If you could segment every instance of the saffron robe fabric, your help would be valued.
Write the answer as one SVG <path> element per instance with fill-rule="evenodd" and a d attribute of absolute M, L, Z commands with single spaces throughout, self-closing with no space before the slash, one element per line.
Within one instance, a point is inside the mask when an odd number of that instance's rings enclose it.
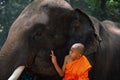
<path fill-rule="evenodd" d="M 64 79 L 62 80 L 89 80 L 88 75 L 88 73 L 92 66 L 91 65 L 85 56 L 81 56 L 80 59 L 74 61 L 66 64 L 65 68 L 65 72 Z"/>

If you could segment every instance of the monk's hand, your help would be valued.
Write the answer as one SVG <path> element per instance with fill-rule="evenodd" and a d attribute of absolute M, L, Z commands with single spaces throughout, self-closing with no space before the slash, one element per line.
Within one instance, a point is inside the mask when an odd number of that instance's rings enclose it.
<path fill-rule="evenodd" d="M 54 56 L 54 52 L 55 51 L 51 50 L 51 56 L 50 54 L 53 65 L 54 64 L 58 63 L 57 62 L 57 60 L 55 54 Z"/>

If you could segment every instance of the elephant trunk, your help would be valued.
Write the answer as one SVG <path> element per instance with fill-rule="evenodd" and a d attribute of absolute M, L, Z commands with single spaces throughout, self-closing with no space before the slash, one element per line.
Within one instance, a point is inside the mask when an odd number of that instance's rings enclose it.
<path fill-rule="evenodd" d="M 5 43 L 1 49 L 0 54 L 0 66 L 1 64 L 0 69 L 0 80 L 7 80 L 18 66 L 25 65 L 26 66 L 28 62 L 28 56 L 29 58 L 28 53 L 30 54 L 30 52 L 27 52 L 29 51 L 25 49 L 28 48 L 27 45 L 24 44 L 26 44 L 25 41 L 22 40 L 20 41 L 17 40 L 18 41 L 15 41 L 8 39 Z M 11 79 L 12 78 L 8 79 L 11 80 Z M 16 40 L 15 38 L 13 39 Z"/>

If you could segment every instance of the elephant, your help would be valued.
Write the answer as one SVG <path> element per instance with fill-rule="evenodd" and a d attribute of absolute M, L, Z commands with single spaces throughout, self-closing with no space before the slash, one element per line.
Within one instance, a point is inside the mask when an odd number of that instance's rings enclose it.
<path fill-rule="evenodd" d="M 77 43 L 81 43 L 85 45 L 85 54 L 84 54 L 88 59 L 92 65 L 92 69 L 90 70 L 89 75 L 90 80 L 120 80 L 119 73 L 120 75 L 120 52 L 120 23 L 107 20 L 103 21 L 100 21 L 94 17 L 86 14 L 85 12 L 79 9 L 73 9 L 72 7 L 67 1 L 63 0 L 35 0 L 27 6 L 21 13 L 11 26 L 6 40 L 0 51 L 0 80 L 7 80 L 12 74 L 19 66 L 25 66 L 21 69 L 34 75 L 34 80 L 61 80 L 62 78 L 58 76 L 58 75 L 51 61 L 51 56 L 50 58 L 51 50 L 54 50 L 55 54 L 58 59 L 57 60 L 61 68 L 64 60 L 64 58 L 69 52 L 69 50 L 72 44 Z"/>

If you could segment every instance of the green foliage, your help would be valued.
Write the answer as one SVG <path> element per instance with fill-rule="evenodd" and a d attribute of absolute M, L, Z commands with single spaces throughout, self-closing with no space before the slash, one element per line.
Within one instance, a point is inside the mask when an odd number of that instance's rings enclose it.
<path fill-rule="evenodd" d="M 24 9 L 26 5 L 32 1 L 33 0 L 2 0 L 0 3 L 0 45 L 1 47 L 4 42 L 7 36 L 9 28 L 11 25 L 15 20 L 23 9 Z"/>
<path fill-rule="evenodd" d="M 66 0 L 75 8 L 80 8 L 81 9 L 88 14 L 93 16 L 99 19 L 100 20 L 105 20 L 106 19 L 115 21 L 120 22 L 120 18 L 119 20 L 120 14 L 120 7 L 119 9 L 120 5 L 120 0 Z"/>
<path fill-rule="evenodd" d="M 118 0 L 119 1 L 115 0 L 117 1 L 109 0 L 111 1 L 107 1 L 106 6 L 107 7 L 108 19 L 116 21 L 119 21 L 120 23 L 120 1 Z"/>
<path fill-rule="evenodd" d="M 101 2 L 104 0 L 85 0 L 86 4 L 87 2 L 88 7 L 89 8 L 85 9 L 85 11 L 93 16 L 94 16 L 100 20 L 105 20 L 106 19 L 115 21 L 120 22 L 120 18 L 119 20 L 120 14 L 120 7 L 119 9 L 120 5 L 120 0 L 106 0 L 106 3 Z M 105 10 L 103 10 L 103 6 L 100 4 L 106 4 L 104 6 Z M 106 14 L 103 14 L 104 13 Z"/>
<path fill-rule="evenodd" d="M 106 1 L 104 4 L 103 0 L 67 0 L 73 7 L 74 8 L 79 8 L 86 12 L 86 13 L 91 15 L 99 19 L 100 20 L 109 19 L 111 20 L 120 22 L 120 0 L 104 0 Z M 0 0 L 0 47 L 1 47 L 6 39 L 8 32 L 9 29 L 12 24 L 19 15 L 24 8 L 32 1 L 34 0 Z M 20 78 L 19 80 L 32 80 L 32 75 L 29 74 L 24 72 Z M 102 6 L 103 5 L 105 6 Z"/>
<path fill-rule="evenodd" d="M 86 0 L 84 1 L 88 4 L 86 5 L 89 7 L 84 10 L 89 14 L 93 15 L 94 17 L 99 18 L 97 17 L 101 15 L 99 14 L 101 9 L 100 8 L 100 4 L 97 3 L 100 3 L 100 0 Z"/>

